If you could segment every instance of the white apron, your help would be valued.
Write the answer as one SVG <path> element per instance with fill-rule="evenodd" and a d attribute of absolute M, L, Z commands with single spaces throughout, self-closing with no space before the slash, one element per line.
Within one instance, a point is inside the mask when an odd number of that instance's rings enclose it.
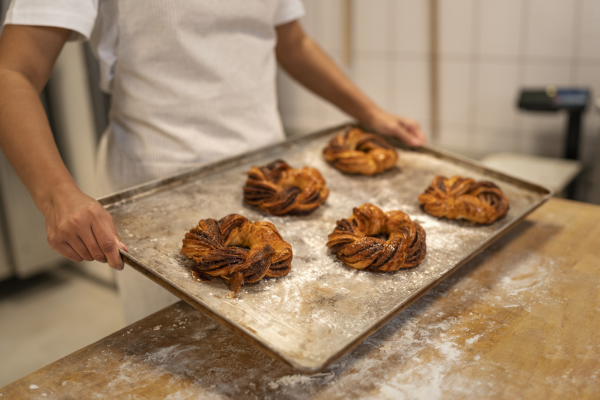
<path fill-rule="evenodd" d="M 275 80 L 276 63 L 274 52 L 276 37 L 274 27 L 281 2 L 277 0 L 180 0 L 176 2 L 156 0 L 114 0 L 118 8 L 118 35 L 112 89 L 113 99 L 110 115 L 110 125 L 101 140 L 98 158 L 98 181 L 100 193 L 106 194 L 148 181 L 282 140 L 284 136 L 277 108 Z M 128 325 L 176 301 L 175 297 L 126 265 L 126 269 L 116 275 Z"/>

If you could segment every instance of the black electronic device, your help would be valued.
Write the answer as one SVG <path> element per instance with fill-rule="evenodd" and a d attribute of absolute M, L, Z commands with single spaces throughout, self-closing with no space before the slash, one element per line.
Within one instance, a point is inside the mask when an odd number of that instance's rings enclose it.
<path fill-rule="evenodd" d="M 518 106 L 519 108 L 532 111 L 556 111 L 564 109 L 571 111 L 578 111 L 583 112 L 589 103 L 590 93 L 589 89 L 567 88 L 557 88 L 552 85 L 542 89 L 522 89 L 520 94 Z"/>
<path fill-rule="evenodd" d="M 562 110 L 566 110 L 569 115 L 565 140 L 564 153 L 564 158 L 569 159 L 577 160 L 579 155 L 579 144 L 581 132 L 581 118 L 590 100 L 591 94 L 589 89 L 581 88 L 557 88 L 554 86 L 548 86 L 544 88 L 529 88 L 521 90 L 518 103 L 518 107 L 524 110 L 540 112 L 556 112 Z M 567 194 L 570 199 L 574 198 L 575 190 L 575 186 L 573 181 L 567 189 Z"/>
<path fill-rule="evenodd" d="M 554 86 L 548 86 L 544 88 L 530 88 L 521 90 L 519 98 L 518 107 L 525 110 L 547 112 L 555 112 L 561 110 L 565 110 L 569 113 L 569 117 L 565 144 L 564 157 L 568 159 L 578 159 L 580 130 L 581 130 L 581 117 L 586 108 L 591 96 L 590 90 L 583 88 L 557 88 Z"/>

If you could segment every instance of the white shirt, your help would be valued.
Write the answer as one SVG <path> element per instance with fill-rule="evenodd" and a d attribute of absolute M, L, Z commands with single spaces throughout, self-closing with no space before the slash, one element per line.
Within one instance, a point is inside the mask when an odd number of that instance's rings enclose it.
<path fill-rule="evenodd" d="M 116 22 L 116 16 L 118 12 L 117 2 L 112 0 L 11 0 L 4 23 L 9 24 L 47 26 L 59 27 L 73 30 L 69 40 L 74 41 L 82 41 L 89 40 L 100 64 L 100 88 L 110 94 L 110 85 L 114 73 L 113 68 L 116 62 L 115 50 L 118 39 L 118 30 Z M 273 22 L 274 27 L 303 17 L 305 11 L 301 0 L 280 0 Z"/>
<path fill-rule="evenodd" d="M 303 15 L 305 9 L 299 0 L 13 0 L 7 13 L 5 24 L 54 26 L 74 30 L 70 40 L 90 39 L 101 65 L 101 89 L 113 92 L 110 125 L 102 140 L 99 158 L 103 174 L 113 190 L 117 190 L 260 147 L 282 140 L 284 136 L 277 108 L 275 81 L 276 62 L 273 49 L 276 43 L 275 26 L 295 20 Z"/>

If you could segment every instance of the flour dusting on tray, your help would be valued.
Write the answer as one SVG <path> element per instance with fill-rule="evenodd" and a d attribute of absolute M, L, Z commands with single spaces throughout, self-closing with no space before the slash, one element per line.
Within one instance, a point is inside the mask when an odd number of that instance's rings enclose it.
<path fill-rule="evenodd" d="M 219 316 L 228 321 L 297 368 L 305 371 L 318 370 L 358 338 L 372 331 L 374 326 L 446 275 L 493 237 L 542 201 L 542 194 L 506 181 L 494 179 L 511 203 L 507 217 L 489 226 L 477 226 L 469 222 L 441 220 L 426 214 L 419 208 L 417 198 L 436 175 L 460 175 L 480 180 L 491 179 L 475 168 L 460 165 L 422 153 L 400 150 L 397 167 L 382 174 L 370 177 L 345 175 L 332 167 L 323 159 L 322 152 L 331 135 L 325 135 L 293 145 L 288 145 L 243 159 L 206 176 L 109 209 L 122 236 L 128 238 L 127 243 L 136 262 Z M 292 245 L 294 253 L 291 272 L 282 278 L 268 278 L 242 288 L 236 299 L 229 297 L 230 287 L 221 280 L 199 284 L 191 278 L 189 270 L 192 261 L 179 255 L 183 237 L 200 219 L 211 218 L 219 219 L 231 213 L 238 213 L 253 221 L 260 220 L 273 222 L 286 241 Z M 373 273 L 352 269 L 340 263 L 325 245 L 338 220 L 347 217 L 356 206 L 370 202 L 385 211 L 402 210 L 426 230 L 427 256 L 419 266 L 390 273 Z M 324 204 L 308 216 L 273 217 L 243 203 L 243 187 L 248 169 L 254 165 L 262 165 L 279 158 L 295 168 L 306 166 L 317 168 L 326 180 L 331 195 Z"/>

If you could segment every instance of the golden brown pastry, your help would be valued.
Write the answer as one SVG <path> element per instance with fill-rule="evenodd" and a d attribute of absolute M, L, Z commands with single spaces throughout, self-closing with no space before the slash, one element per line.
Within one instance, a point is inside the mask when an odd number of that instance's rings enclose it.
<path fill-rule="evenodd" d="M 218 221 L 213 219 L 206 219 L 200 220 L 197 227 L 190 230 L 185 236 L 180 254 L 185 255 L 194 261 L 195 265 L 191 269 L 194 279 L 201 281 L 206 281 L 218 276 L 230 283 L 234 296 L 238 293 L 242 284 L 256 282 L 265 276 L 274 277 L 280 277 L 289 274 L 293 254 L 291 245 L 284 241 L 274 225 L 269 222 L 251 222 L 241 215 L 231 214 Z"/>
<path fill-rule="evenodd" d="M 354 208 L 350 218 L 338 221 L 335 230 L 329 235 L 328 245 L 341 261 L 353 268 L 379 272 L 389 272 L 418 265 L 424 258 L 426 254 L 426 235 L 424 229 L 417 223 L 412 221 L 408 215 L 401 211 L 389 211 L 385 213 L 377 207 L 371 204 L 364 204 L 358 208 Z M 387 241 L 373 236 L 384 234 L 389 235 Z"/>
<path fill-rule="evenodd" d="M 449 179 L 443 176 L 436 176 L 424 193 L 419 196 L 418 200 L 424 211 L 431 215 L 441 218 L 455 219 L 462 218 L 481 224 L 489 224 L 506 215 L 509 208 L 508 201 L 498 186 L 488 181 L 481 181 L 477 182 L 472 179 L 455 176 Z"/>
<path fill-rule="evenodd" d="M 267 213 L 274 215 L 299 214 L 308 214 L 324 203 L 328 196 L 329 192 L 325 185 L 325 181 L 317 169 L 306 167 L 299 169 L 294 169 L 282 160 L 277 160 L 263 167 L 252 167 L 248 172 L 248 179 L 243 189 L 244 193 L 244 201 L 249 204 L 257 206 Z"/>
<path fill-rule="evenodd" d="M 335 136 L 324 150 L 324 156 L 326 160 L 339 170 L 346 173 L 353 174 L 372 175 L 381 173 L 391 168 L 396 164 L 398 157 L 396 150 L 382 137 L 374 134 L 366 133 L 357 128 L 351 128 L 344 134 L 339 134 Z"/>

